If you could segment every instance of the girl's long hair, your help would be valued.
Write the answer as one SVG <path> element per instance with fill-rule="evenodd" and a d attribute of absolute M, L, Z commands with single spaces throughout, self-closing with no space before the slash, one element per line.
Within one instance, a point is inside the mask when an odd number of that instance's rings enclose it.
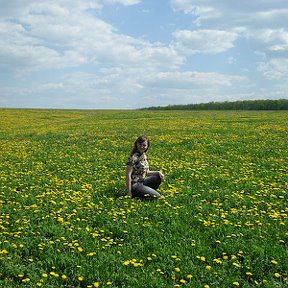
<path fill-rule="evenodd" d="M 150 145 L 150 141 L 149 141 L 148 137 L 143 135 L 143 136 L 138 137 L 135 142 L 131 154 L 132 155 L 138 151 L 137 145 L 138 143 L 141 144 L 146 141 L 147 141 L 148 146 L 146 150 L 143 152 L 145 152 L 149 149 Z"/>

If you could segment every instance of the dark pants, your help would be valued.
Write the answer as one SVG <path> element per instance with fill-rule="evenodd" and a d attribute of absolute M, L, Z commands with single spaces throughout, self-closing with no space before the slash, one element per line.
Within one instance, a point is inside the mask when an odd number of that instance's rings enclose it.
<path fill-rule="evenodd" d="M 153 197 L 157 197 L 157 198 L 161 197 L 161 194 L 156 191 L 160 184 L 161 184 L 161 180 L 160 176 L 153 175 L 145 178 L 144 182 L 140 182 L 138 183 L 132 184 L 132 196 L 134 197 L 138 197 L 143 198 L 147 196 Z"/>

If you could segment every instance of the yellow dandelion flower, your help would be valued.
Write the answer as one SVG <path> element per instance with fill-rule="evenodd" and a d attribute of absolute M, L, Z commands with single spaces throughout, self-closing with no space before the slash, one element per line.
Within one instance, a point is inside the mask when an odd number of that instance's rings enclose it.
<path fill-rule="evenodd" d="M 9 252 L 5 249 L 3 250 L 2 251 L 1 249 L 0 254 L 8 254 Z"/>
<path fill-rule="evenodd" d="M 56 278 L 59 277 L 59 274 L 58 274 L 53 271 L 49 273 L 51 274 L 50 275 Z"/>
<path fill-rule="evenodd" d="M 223 261 L 219 258 L 215 258 L 217 259 L 212 260 L 218 264 L 221 264 L 222 262 Z"/>
<path fill-rule="evenodd" d="M 173 270 L 175 270 L 175 272 L 180 272 L 180 268 L 177 267 Z"/>
<path fill-rule="evenodd" d="M 175 261 L 180 261 L 181 260 L 178 256 L 174 255 L 172 255 L 171 258 L 177 260 Z"/>
<path fill-rule="evenodd" d="M 193 275 L 189 274 L 190 275 L 187 275 L 188 280 L 189 279 L 193 278 Z"/>
<path fill-rule="evenodd" d="M 234 262 L 231 264 L 235 267 L 240 268 L 241 266 L 241 265 L 235 262 Z"/>

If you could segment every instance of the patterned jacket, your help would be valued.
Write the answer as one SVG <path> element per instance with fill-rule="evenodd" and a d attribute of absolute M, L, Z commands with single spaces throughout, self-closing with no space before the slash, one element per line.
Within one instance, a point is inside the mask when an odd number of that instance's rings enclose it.
<path fill-rule="evenodd" d="M 146 176 L 149 169 L 149 165 L 147 157 L 145 153 L 141 153 L 137 152 L 132 155 L 129 158 L 126 164 L 129 166 L 132 166 L 133 170 L 132 171 L 131 179 L 132 185 L 139 182 L 143 182 Z"/>

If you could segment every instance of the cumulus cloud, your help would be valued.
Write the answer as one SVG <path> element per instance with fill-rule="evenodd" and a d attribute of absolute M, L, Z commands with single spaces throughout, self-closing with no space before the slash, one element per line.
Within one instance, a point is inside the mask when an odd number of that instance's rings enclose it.
<path fill-rule="evenodd" d="M 260 3 L 256 1 L 245 0 L 234 2 L 236 1 L 222 0 L 218 1 L 208 0 L 171 0 L 171 5 L 175 10 L 194 15 L 196 18 L 194 23 L 199 26 L 207 27 L 215 27 L 219 28 L 236 26 L 239 27 L 243 26 L 256 27 L 259 25 L 259 27 L 281 27 L 285 25 L 288 13 L 288 3 L 284 0 L 265 0 Z"/>
<path fill-rule="evenodd" d="M 177 71 L 165 72 L 160 72 L 153 69 L 148 72 L 146 68 L 121 68 L 102 69 L 100 75 L 85 73 L 81 73 L 73 74 L 63 80 L 66 86 L 76 93 L 81 89 L 85 91 L 85 95 L 93 96 L 99 94 L 108 99 L 114 99 L 114 103 L 124 108 L 133 108 L 156 105 L 159 100 L 162 104 L 160 105 L 167 105 L 176 101 L 188 103 L 195 100 L 214 95 L 224 87 L 229 89 L 238 84 L 247 81 L 244 77 L 208 72 L 207 73 L 186 71 L 182 72 Z M 135 98 L 134 95 L 142 95 L 139 97 Z M 113 90 L 110 89 L 113 84 Z M 117 99 L 114 98 L 117 94 Z"/>
<path fill-rule="evenodd" d="M 61 0 L 61 1 L 49 0 L 38 1 L 32 0 L 12 0 L 10 1 L 2 1 L 1 4 L 0 15 L 0 19 L 14 19 L 23 15 L 27 15 L 37 7 L 38 7 L 38 11 L 41 11 L 41 6 L 46 7 L 50 5 L 52 6 L 55 4 L 61 5 L 63 7 L 69 7 L 69 9 L 76 11 L 95 10 L 100 11 L 103 6 L 103 1 L 99 0 L 73 0 L 73 5 L 71 5 L 71 1 L 67 0 Z"/>
<path fill-rule="evenodd" d="M 241 38 L 247 40 L 247 44 L 254 52 L 263 57 L 265 61 L 261 61 L 258 65 L 256 71 L 260 72 L 266 79 L 279 79 L 287 76 L 288 38 L 287 22 L 288 12 L 288 2 L 284 0 L 265 0 L 260 3 L 256 1 L 243 0 L 238 2 L 226 0 L 215 1 L 211 0 L 171 0 L 171 6 L 176 10 L 193 15 L 194 19 L 194 23 L 200 30 L 192 31 L 180 31 L 175 33 L 174 36 L 177 42 L 177 48 L 181 47 L 183 51 L 194 53 L 200 52 L 207 53 L 218 53 L 226 50 L 232 48 L 235 40 Z M 214 30 L 210 30 L 212 26 Z"/>
<path fill-rule="evenodd" d="M 233 32 L 224 31 L 216 30 L 198 30 L 194 31 L 186 30 L 179 30 L 174 33 L 175 43 L 175 47 L 186 54 L 204 53 L 208 53 L 215 54 L 223 52 L 234 47 L 233 43 L 237 38 L 237 34 Z"/>
<path fill-rule="evenodd" d="M 275 58 L 283 57 L 288 57 L 288 30 L 282 29 L 262 29 L 252 30 L 247 32 L 247 36 L 249 43 L 254 50 L 261 52 L 270 57 L 277 57 Z"/>
<path fill-rule="evenodd" d="M 270 41 L 269 45 L 274 45 L 278 48 L 283 39 L 279 34 L 286 35 L 287 31 L 288 3 L 284 0 L 266 0 L 261 2 L 245 0 L 236 2 L 227 0 L 221 0 L 216 2 L 212 0 L 171 0 L 171 4 L 174 9 L 194 16 L 194 24 L 202 29 L 211 29 L 211 27 L 216 30 L 231 31 L 243 35 L 248 39 L 255 42 L 259 39 L 260 41 L 259 46 L 264 44 L 263 38 L 264 38 L 268 35 Z M 261 37 L 261 32 L 264 32 L 263 36 Z"/>
<path fill-rule="evenodd" d="M 182 87 L 178 89 L 194 88 L 195 89 L 201 87 L 201 88 L 209 83 L 209 86 L 214 88 L 218 87 L 231 86 L 234 84 L 245 80 L 245 78 L 240 76 L 227 75 L 213 72 L 197 72 L 185 71 L 181 72 L 163 72 L 155 73 L 152 77 L 148 77 L 144 78 L 150 85 L 169 88 L 170 87 Z"/>
<path fill-rule="evenodd" d="M 102 2 L 109 4 L 113 4 L 117 3 L 122 4 L 126 6 L 134 5 L 143 2 L 140 0 L 105 0 Z"/>
<path fill-rule="evenodd" d="M 266 79 L 272 80 L 287 79 L 288 73 L 288 59 L 286 58 L 277 58 L 271 60 L 267 62 L 262 62 L 258 64 L 258 66 L 257 70 L 263 74 Z"/>
<path fill-rule="evenodd" d="M 164 64 L 167 68 L 179 66 L 183 61 L 183 57 L 176 52 L 172 47 L 168 47 L 158 43 L 152 43 L 124 35 L 118 32 L 114 27 L 100 19 L 94 14 L 90 14 L 87 10 L 89 3 L 78 1 L 77 8 L 82 7 L 82 9 L 76 10 L 74 4 L 68 6 L 61 4 L 57 1 L 46 1 L 32 3 L 25 13 L 24 13 L 15 21 L 6 20 L 0 24 L 0 59 L 8 59 L 1 62 L 2 68 L 8 68 L 17 71 L 21 70 L 26 71 L 33 71 L 41 69 L 59 68 L 72 67 L 87 63 L 116 63 L 123 65 L 142 63 L 148 63 L 151 65 L 160 66 Z M 125 5 L 131 5 L 139 1 L 118 1 Z"/>
<path fill-rule="evenodd" d="M 160 24 L 170 26 L 166 42 L 149 41 L 149 36 L 140 35 L 132 37 L 121 30 L 121 25 L 117 26 L 117 21 L 109 22 L 109 18 L 102 17 L 107 9 L 103 9 L 107 4 L 110 12 L 124 8 L 126 13 L 133 10 L 133 5 L 139 5 L 139 11 L 148 10 L 142 4 L 146 1 L 134 0 L 74 0 L 72 5 L 70 0 L 14 0 L 1 2 L 0 21 L 0 82 L 1 86 L 0 103 L 13 103 L 8 99 L 13 96 L 14 104 L 33 106 L 45 107 L 45 103 L 53 101 L 53 107 L 73 108 L 82 103 L 82 107 L 99 107 L 134 108 L 157 104 L 158 99 L 162 105 L 220 100 L 229 95 L 240 98 L 255 96 L 254 92 L 248 92 L 244 88 L 253 85 L 235 68 L 242 63 L 235 52 L 238 42 L 244 43 L 261 57 L 255 71 L 266 79 L 283 81 L 288 75 L 287 61 L 288 33 L 286 21 L 288 14 L 288 7 L 284 0 L 264 0 L 260 3 L 246 0 L 236 2 L 227 0 L 214 1 L 210 0 L 171 0 L 171 6 L 179 17 L 183 12 L 190 21 L 177 26 L 173 21 Z M 207 57 L 222 63 L 215 71 L 204 61 Z M 11 86 L 5 83 L 4 78 L 10 79 Z M 202 64 L 196 68 L 197 61 Z M 241 72 L 247 67 L 243 64 Z M 279 91 L 284 88 L 279 86 Z"/>

